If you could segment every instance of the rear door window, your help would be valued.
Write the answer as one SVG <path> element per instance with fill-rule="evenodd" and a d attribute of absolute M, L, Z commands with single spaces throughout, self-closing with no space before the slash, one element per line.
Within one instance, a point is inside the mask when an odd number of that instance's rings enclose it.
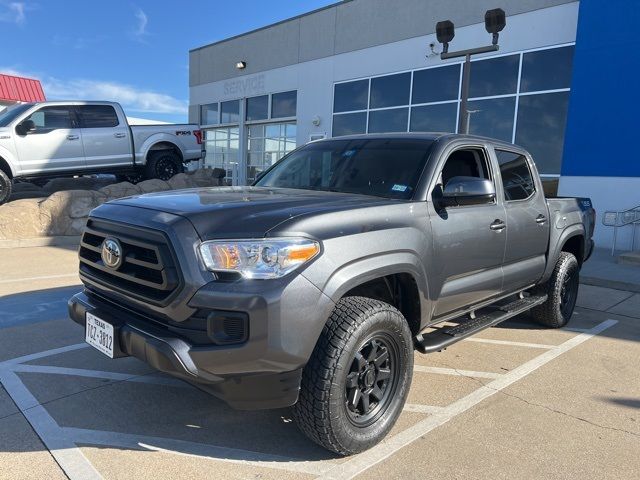
<path fill-rule="evenodd" d="M 520 153 L 496 149 L 495 152 L 499 164 L 502 181 L 505 200 L 510 201 L 524 200 L 532 196 L 535 192 L 535 185 L 531 170 L 526 157 Z"/>
<path fill-rule="evenodd" d="M 120 124 L 114 107 L 110 105 L 82 105 L 77 107 L 81 128 L 99 128 L 114 127 Z"/>

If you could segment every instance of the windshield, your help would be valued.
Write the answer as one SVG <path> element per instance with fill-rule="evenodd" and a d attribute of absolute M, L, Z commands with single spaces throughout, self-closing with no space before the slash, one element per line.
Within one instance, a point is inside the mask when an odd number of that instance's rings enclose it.
<path fill-rule="evenodd" d="M 33 106 L 33 104 L 20 104 L 13 106 L 9 107 L 4 111 L 0 113 L 0 127 L 5 127 L 9 125 L 14 120 L 24 112 Z"/>
<path fill-rule="evenodd" d="M 427 140 L 390 138 L 386 139 L 335 140 L 311 143 L 284 157 L 253 185 L 254 186 L 343 192 L 402 199 L 410 199 L 413 194 L 430 152 L 433 141 Z"/>

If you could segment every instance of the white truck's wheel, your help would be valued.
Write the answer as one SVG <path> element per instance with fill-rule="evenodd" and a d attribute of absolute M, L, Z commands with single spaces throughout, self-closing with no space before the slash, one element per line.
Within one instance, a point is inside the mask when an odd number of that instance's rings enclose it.
<path fill-rule="evenodd" d="M 8 201 L 12 191 L 12 182 L 8 175 L 2 170 L 0 170 L 0 205 L 5 203 Z"/>

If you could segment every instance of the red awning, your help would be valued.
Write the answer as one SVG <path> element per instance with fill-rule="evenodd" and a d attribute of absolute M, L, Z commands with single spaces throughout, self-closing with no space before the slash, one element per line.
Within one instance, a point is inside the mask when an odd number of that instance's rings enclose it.
<path fill-rule="evenodd" d="M 46 100 L 43 89 L 39 80 L 8 75 L 0 74 L 0 100 L 16 101 L 21 102 L 37 102 Z"/>

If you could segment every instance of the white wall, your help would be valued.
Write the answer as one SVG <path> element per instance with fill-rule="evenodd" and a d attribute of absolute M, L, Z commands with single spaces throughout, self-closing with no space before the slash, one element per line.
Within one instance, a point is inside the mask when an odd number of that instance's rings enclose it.
<path fill-rule="evenodd" d="M 298 89 L 298 145 L 307 142 L 311 133 L 322 133 L 331 134 L 333 87 L 334 82 L 444 64 L 437 56 L 427 57 L 429 42 L 436 42 L 435 35 L 428 35 L 271 70 L 262 73 L 196 86 L 190 88 L 190 105 L 197 105 L 295 89 Z M 500 54 L 575 41 L 578 15 L 578 2 L 538 10 L 519 15 L 507 16 L 507 26 L 500 36 Z M 450 51 L 490 44 L 490 35 L 486 33 L 483 23 L 457 29 L 455 38 L 450 47 Z M 321 117 L 321 124 L 316 127 L 311 123 L 316 116 Z"/>
<path fill-rule="evenodd" d="M 640 177 L 594 177 L 564 176 L 560 178 L 558 195 L 567 196 L 590 197 L 597 212 L 597 222 L 594 234 L 594 238 L 597 247 L 611 247 L 613 240 L 613 228 L 602 225 L 602 217 L 605 211 L 618 211 L 628 209 L 640 205 Z M 631 250 L 632 225 L 618 230 L 617 249 L 624 250 Z M 640 225 L 636 234 L 636 249 L 640 248 Z"/>

